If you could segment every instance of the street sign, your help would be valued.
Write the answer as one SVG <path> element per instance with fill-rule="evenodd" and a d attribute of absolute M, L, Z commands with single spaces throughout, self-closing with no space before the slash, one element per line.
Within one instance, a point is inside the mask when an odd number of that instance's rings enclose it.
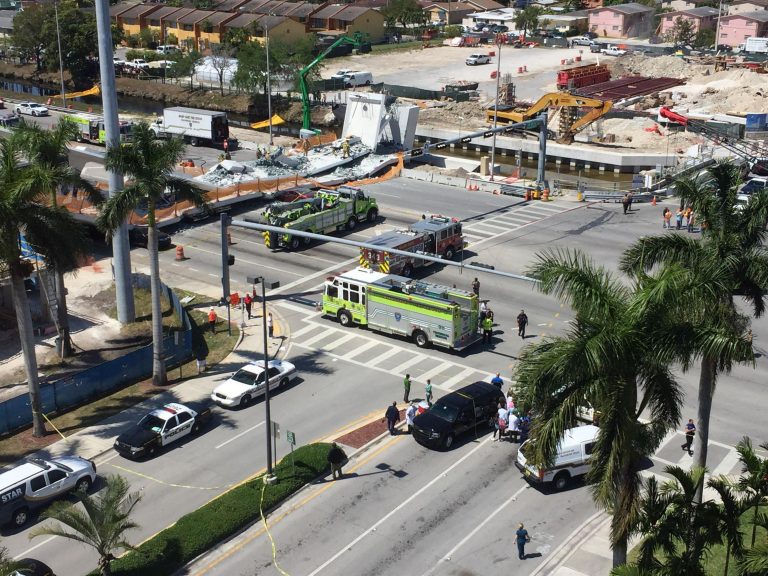
<path fill-rule="evenodd" d="M 287 430 L 286 433 L 286 438 L 288 443 L 292 446 L 296 445 L 295 433 L 291 431 Z"/>
<path fill-rule="evenodd" d="M 272 434 L 274 439 L 280 438 L 280 426 L 277 422 L 273 421 L 272 422 Z"/>

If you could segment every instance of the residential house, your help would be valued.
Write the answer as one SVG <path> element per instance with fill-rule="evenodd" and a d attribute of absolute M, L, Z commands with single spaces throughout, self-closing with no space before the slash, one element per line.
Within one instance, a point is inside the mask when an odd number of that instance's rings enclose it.
<path fill-rule="evenodd" d="M 476 12 L 476 7 L 464 2 L 436 2 L 423 8 L 424 12 L 427 13 L 429 22 L 437 24 L 460 25 L 465 17 L 472 13 Z"/>
<path fill-rule="evenodd" d="M 728 14 L 730 15 L 742 13 L 759 11 L 764 10 L 768 10 L 768 0 L 735 0 L 730 5 L 728 9 Z"/>
<path fill-rule="evenodd" d="M 229 12 L 233 13 L 238 11 L 241 7 L 248 3 L 251 0 L 224 0 L 224 1 L 212 7 L 217 11 L 222 12 Z"/>
<path fill-rule="evenodd" d="M 588 27 L 588 22 L 589 16 L 587 10 L 569 12 L 564 14 L 548 14 L 545 19 L 549 22 L 547 28 L 556 30 L 565 33 L 572 29 L 582 31 L 587 31 Z"/>
<path fill-rule="evenodd" d="M 654 24 L 654 8 L 637 3 L 627 3 L 594 9 L 589 11 L 589 29 L 604 38 L 617 38 L 646 37 L 652 32 Z"/>
<path fill-rule="evenodd" d="M 246 30 L 249 34 L 248 39 L 252 42 L 255 38 L 253 23 L 259 20 L 264 15 L 239 11 L 233 19 L 229 20 L 223 24 L 223 33 L 225 34 L 233 30 L 240 29 Z"/>
<path fill-rule="evenodd" d="M 116 20 L 117 24 L 123 31 L 127 35 L 138 35 L 141 30 L 147 26 L 146 21 L 147 17 L 152 13 L 162 8 L 162 4 L 139 4 L 131 7 L 116 14 Z"/>
<path fill-rule="evenodd" d="M 603 7 L 603 0 L 583 0 L 581 4 L 582 4 L 583 9 L 588 10 L 599 8 Z"/>
<path fill-rule="evenodd" d="M 660 36 L 664 37 L 672 31 L 676 25 L 678 19 L 690 22 L 694 33 L 698 33 L 699 30 L 710 29 L 715 29 L 717 25 L 717 21 L 719 10 L 711 7 L 700 7 L 686 10 L 664 13 L 662 16 L 660 30 Z"/>
<path fill-rule="evenodd" d="M 158 40 L 160 44 L 166 44 L 166 26 L 169 20 L 171 20 L 173 15 L 179 12 L 187 10 L 176 7 L 164 6 L 148 15 L 145 21 L 148 28 Z"/>
<path fill-rule="evenodd" d="M 13 31 L 13 21 L 15 17 L 18 12 L 15 10 L 0 10 L 0 37 L 4 38 L 10 36 Z"/>
<path fill-rule="evenodd" d="M 683 11 L 706 6 L 712 7 L 713 1 L 711 0 L 662 0 L 659 2 L 660 8 L 667 9 L 674 11 Z"/>
<path fill-rule="evenodd" d="M 719 36 L 717 44 L 723 44 L 735 47 L 745 42 L 748 37 L 764 37 L 768 36 L 768 10 L 760 10 L 756 11 L 734 14 L 721 17 L 720 24 Z"/>
<path fill-rule="evenodd" d="M 266 14 L 254 14 L 258 18 L 250 25 L 254 31 L 252 39 L 264 42 L 268 33 L 270 40 L 275 40 L 286 43 L 296 40 L 306 35 L 306 29 L 304 25 L 287 16 L 277 16 Z"/>
<path fill-rule="evenodd" d="M 506 6 L 494 0 L 463 0 L 467 3 L 475 7 L 478 11 L 482 10 L 486 11 L 502 9 Z"/>
<path fill-rule="evenodd" d="M 211 49 L 212 47 L 223 43 L 225 31 L 222 25 L 238 15 L 232 12 L 226 12 L 214 11 L 200 22 L 197 26 L 197 36 L 198 50 L 202 51 Z"/>
<path fill-rule="evenodd" d="M 504 25 L 508 27 L 510 31 L 516 30 L 515 21 L 516 14 L 520 11 L 514 8 L 501 8 L 486 11 L 471 13 L 464 19 L 464 24 L 468 26 L 472 26 L 479 23 L 483 24 L 498 25 Z"/>
<path fill-rule="evenodd" d="M 356 32 L 361 32 L 364 37 L 375 43 L 383 39 L 384 35 L 384 16 L 378 11 L 368 8 L 351 5 L 333 4 L 322 8 L 310 16 L 309 31 L 336 34 L 341 34 L 352 37 Z"/>
<path fill-rule="evenodd" d="M 182 8 L 167 14 L 157 23 L 162 31 L 162 38 L 166 38 L 170 34 L 174 34 L 180 46 L 182 43 L 182 38 L 186 38 L 187 34 L 185 33 L 179 33 L 182 26 L 178 20 L 196 11 L 194 8 Z M 151 19 L 147 19 L 148 23 Z"/>

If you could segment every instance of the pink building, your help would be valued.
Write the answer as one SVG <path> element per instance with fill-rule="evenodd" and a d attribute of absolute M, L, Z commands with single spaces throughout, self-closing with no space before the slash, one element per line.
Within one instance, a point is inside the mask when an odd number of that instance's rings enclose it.
<path fill-rule="evenodd" d="M 717 24 L 718 9 L 710 7 L 695 8 L 673 12 L 665 13 L 662 16 L 660 31 L 660 36 L 665 37 L 674 27 L 678 19 L 688 21 L 692 24 L 694 33 L 696 33 L 700 30 L 705 29 L 715 29 Z"/>
<path fill-rule="evenodd" d="M 647 37 L 653 29 L 653 22 L 654 8 L 637 3 L 628 3 L 597 8 L 589 11 L 589 30 L 605 38 Z"/>
<path fill-rule="evenodd" d="M 748 37 L 763 37 L 768 36 L 768 10 L 741 13 L 725 16 L 721 18 L 719 38 L 716 44 L 723 44 L 735 47 L 745 42 Z"/>

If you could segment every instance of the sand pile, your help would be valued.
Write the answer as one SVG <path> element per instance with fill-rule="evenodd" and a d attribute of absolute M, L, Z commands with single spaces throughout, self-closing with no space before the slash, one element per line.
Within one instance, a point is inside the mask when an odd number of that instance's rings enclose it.
<path fill-rule="evenodd" d="M 447 102 L 443 105 L 441 104 L 421 109 L 419 113 L 419 121 L 425 123 L 433 125 L 449 125 L 453 127 L 480 127 L 485 125 L 485 108 L 478 102 L 468 101 L 470 102 Z"/>
<path fill-rule="evenodd" d="M 689 78 L 706 75 L 711 72 L 712 67 L 685 62 L 682 58 L 674 56 L 649 57 L 640 55 L 627 55 L 614 61 L 612 68 L 612 76 L 616 78 L 623 75 L 634 74 L 655 77 L 662 77 Z"/>
<path fill-rule="evenodd" d="M 711 113 L 723 113 L 740 114 L 764 112 L 768 107 L 768 76 L 743 69 L 736 69 L 715 73 L 708 76 L 700 76 L 692 78 L 686 85 L 674 88 L 672 92 L 672 96 L 678 108 Z"/>
<path fill-rule="evenodd" d="M 670 133 L 668 142 L 667 132 L 665 128 L 658 125 L 653 119 L 636 117 L 629 119 L 618 118 L 603 120 L 595 123 L 581 133 L 595 136 L 600 135 L 604 136 L 613 135 L 615 139 L 614 144 L 626 148 L 652 150 L 657 152 L 669 146 L 669 153 L 674 154 L 680 149 L 684 149 L 700 141 L 700 137 L 695 134 L 674 131 Z"/>

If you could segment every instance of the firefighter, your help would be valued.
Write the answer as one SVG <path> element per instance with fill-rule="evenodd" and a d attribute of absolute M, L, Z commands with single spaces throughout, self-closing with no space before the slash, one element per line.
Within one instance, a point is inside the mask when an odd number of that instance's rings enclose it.
<path fill-rule="evenodd" d="M 348 158 L 350 154 L 350 147 L 348 139 L 344 139 L 342 143 L 343 158 Z"/>
<path fill-rule="evenodd" d="M 489 313 L 487 314 L 482 322 L 483 338 L 483 342 L 492 343 L 493 324 L 493 320 Z"/>

